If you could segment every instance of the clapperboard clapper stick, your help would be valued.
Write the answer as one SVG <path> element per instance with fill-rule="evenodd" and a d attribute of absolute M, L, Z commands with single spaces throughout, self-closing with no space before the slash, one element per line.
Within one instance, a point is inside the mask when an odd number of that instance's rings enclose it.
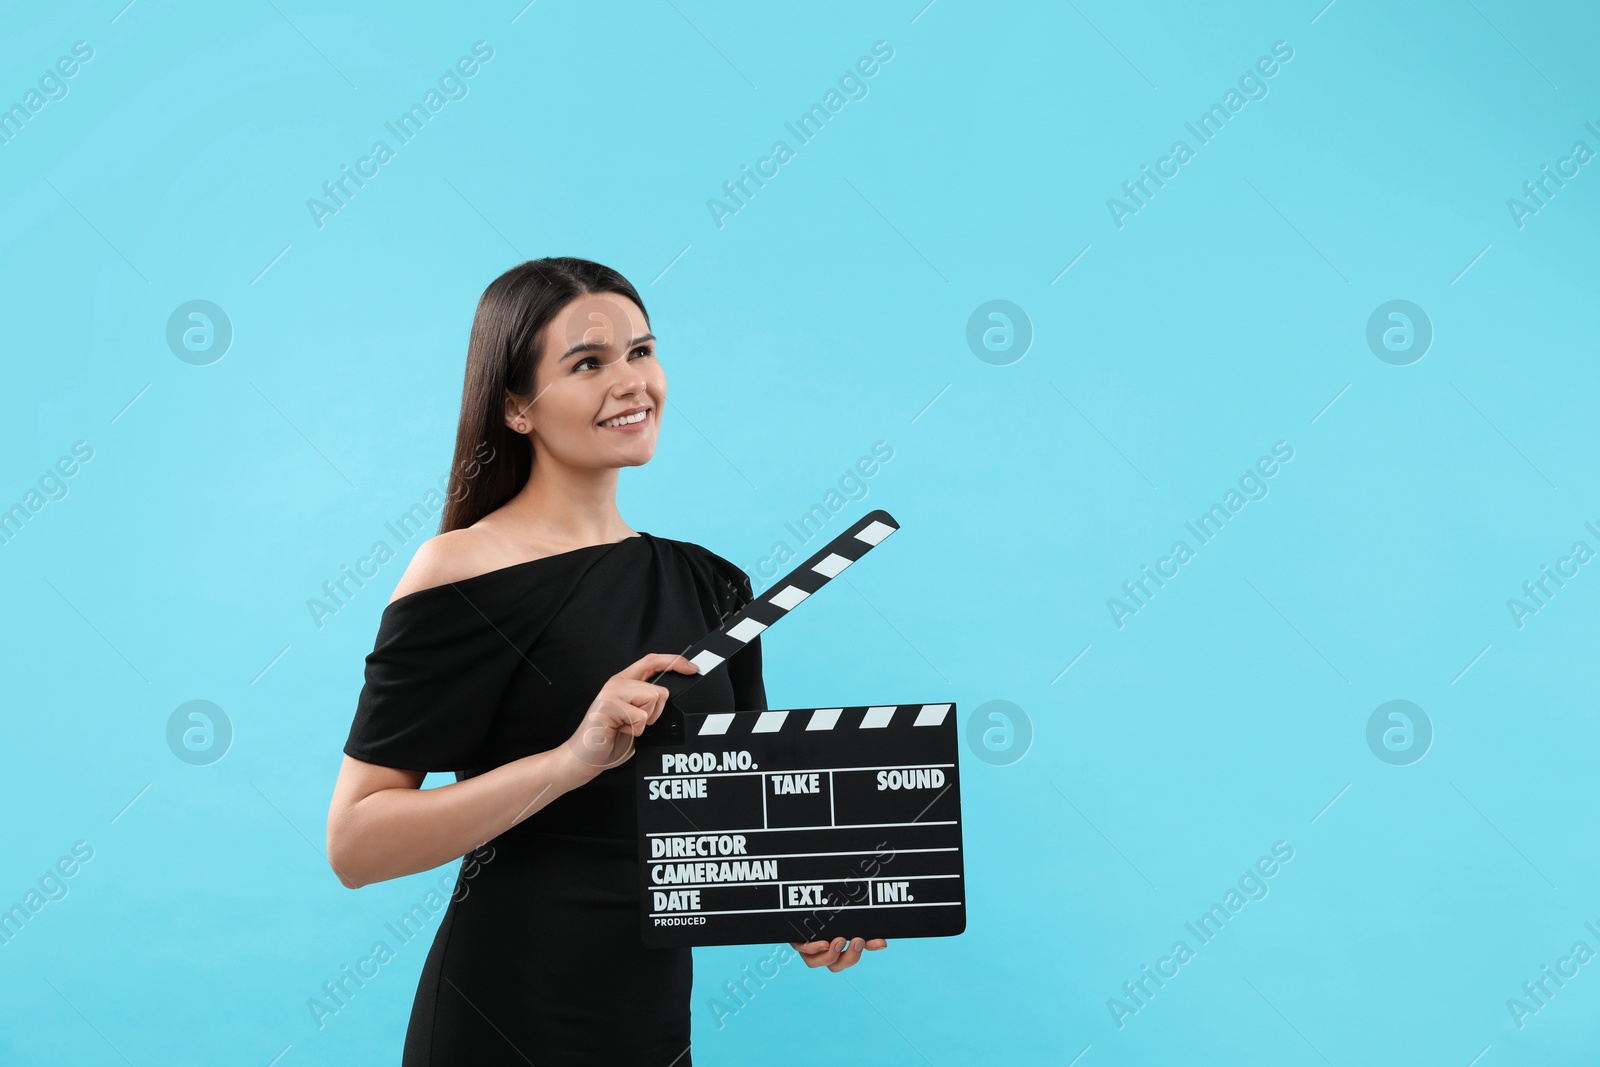
<path fill-rule="evenodd" d="M 916 703 L 775 710 L 694 711 L 683 698 L 698 682 L 900 527 L 887 512 L 875 509 L 684 652 L 701 670 L 692 676 L 666 671 L 653 680 L 671 693 L 661 716 L 641 736 L 633 761 L 636 769 L 643 940 L 650 947 L 803 942 L 840 937 L 889 938 L 958 935 L 966 926 L 960 819 L 957 716 L 954 703 Z"/>

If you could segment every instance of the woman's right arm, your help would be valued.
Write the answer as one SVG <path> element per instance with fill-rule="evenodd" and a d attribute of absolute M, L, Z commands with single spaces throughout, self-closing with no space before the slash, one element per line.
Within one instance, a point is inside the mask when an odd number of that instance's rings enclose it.
<path fill-rule="evenodd" d="M 591 778 L 563 746 L 519 759 L 462 781 L 426 790 L 419 788 L 426 773 L 380 766 L 345 756 L 335 785 L 327 824 L 327 856 L 341 883 L 351 888 L 432 869 L 462 856 L 514 826 L 561 795 Z"/>
<path fill-rule="evenodd" d="M 607 680 L 572 737 L 558 747 L 523 757 L 469 778 L 425 791 L 420 788 L 425 772 L 384 767 L 345 756 L 334 790 L 327 824 L 327 857 L 342 884 L 351 888 L 432 869 L 464 855 L 511 828 L 564 793 L 581 786 L 607 768 L 619 765 L 632 755 L 633 739 L 661 714 L 669 690 L 644 680 L 667 669 L 696 674 L 699 668 L 681 656 L 657 653 L 645 656 Z"/>

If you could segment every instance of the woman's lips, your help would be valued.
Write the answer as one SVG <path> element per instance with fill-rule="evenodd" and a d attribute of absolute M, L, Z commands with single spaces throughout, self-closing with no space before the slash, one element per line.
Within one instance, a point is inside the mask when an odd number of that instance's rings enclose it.
<path fill-rule="evenodd" d="M 651 425 L 654 413 L 654 408 L 646 410 L 644 418 L 636 422 L 617 426 L 609 426 L 602 424 L 598 424 L 601 429 L 613 432 L 628 433 L 642 433 Z"/>

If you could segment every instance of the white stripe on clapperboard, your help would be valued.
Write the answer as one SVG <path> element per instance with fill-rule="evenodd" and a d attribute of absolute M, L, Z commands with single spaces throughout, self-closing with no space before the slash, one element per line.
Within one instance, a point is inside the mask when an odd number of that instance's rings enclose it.
<path fill-rule="evenodd" d="M 748 909 L 711 910 L 689 912 L 650 912 L 649 917 L 690 914 L 697 915 L 718 915 L 772 913 L 781 913 L 787 911 L 799 911 L 818 910 L 810 906 Z M 894 902 L 876 905 L 870 903 L 866 905 L 828 905 L 828 910 L 853 910 L 872 907 L 899 908 L 950 906 L 960 906 L 962 901 L 948 902 Z M 905 876 L 909 879 L 925 876 Z"/>
<path fill-rule="evenodd" d="M 923 827 L 933 826 L 956 825 L 956 820 L 923 821 L 862 824 L 825 824 L 810 826 L 750 827 L 724 827 L 702 832 L 714 834 L 805 831 L 835 829 L 844 830 L 872 828 L 884 828 L 918 826 Z M 686 831 L 647 833 L 647 837 L 682 836 Z M 870 854 L 873 850 L 857 850 L 857 854 Z"/>
<path fill-rule="evenodd" d="M 680 888 L 686 885 L 701 886 L 713 886 L 717 888 L 760 886 L 773 886 L 778 888 L 790 884 L 814 884 L 818 882 L 833 882 L 850 883 L 928 879 L 944 879 L 962 877 L 956 874 L 939 874 L 902 875 L 891 878 L 865 878 L 855 877 L 792 879 L 773 881 L 719 882 L 693 883 L 650 883 L 651 888 Z M 694 914 L 715 914 L 718 912 L 697 912 Z M 758 909 L 761 910 L 785 910 L 781 907 L 777 909 Z"/>
<path fill-rule="evenodd" d="M 725 734 L 738 712 L 708 713 L 702 721 L 698 736 L 705 736 Z M 814 709 L 805 727 L 806 731 L 824 731 L 834 729 L 844 708 Z M 899 705 L 869 707 L 858 728 L 866 729 L 887 727 Z M 916 727 L 937 726 L 943 723 L 951 704 L 922 705 L 912 725 Z M 778 733 L 789 714 L 789 710 L 761 712 L 751 733 Z"/>
<path fill-rule="evenodd" d="M 787 585 L 761 600 L 787 612 L 809 596 L 810 592 L 793 585 Z M 812 566 L 810 570 L 831 581 L 854 561 L 831 551 L 827 556 Z M 724 632 L 726 636 L 745 644 L 765 630 L 767 625 L 751 617 L 747 617 Z M 875 520 L 853 535 L 870 547 L 875 546 L 896 529 L 892 526 Z M 702 675 L 723 663 L 725 658 L 708 649 L 704 649 L 689 660 L 697 665 Z"/>
<path fill-rule="evenodd" d="M 808 858 L 861 855 L 870 853 L 860 850 L 848 850 L 844 851 L 770 854 L 749 858 L 758 859 Z M 960 851 L 954 846 L 911 849 L 896 849 L 895 854 Z M 652 857 L 653 861 L 658 859 L 662 862 L 695 862 L 695 860 L 678 857 Z M 697 832 L 683 832 L 677 836 L 698 836 Z M 650 836 L 675 836 L 673 835 L 651 834 Z"/>
<path fill-rule="evenodd" d="M 807 773 L 862 771 L 873 772 L 883 770 L 910 770 L 940 768 L 954 768 L 956 764 L 948 763 L 909 764 L 898 763 L 885 766 L 860 766 L 825 768 L 805 768 L 801 771 L 771 771 L 759 769 L 715 772 L 686 772 L 645 776 L 646 781 L 658 779 L 690 779 L 731 776 L 759 776 L 764 774 Z"/>

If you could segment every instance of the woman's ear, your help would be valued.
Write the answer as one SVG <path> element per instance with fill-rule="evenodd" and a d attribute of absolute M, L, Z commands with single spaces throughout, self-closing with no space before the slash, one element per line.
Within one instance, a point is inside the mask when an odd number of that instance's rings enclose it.
<path fill-rule="evenodd" d="M 504 399 L 504 417 L 506 425 L 516 433 L 526 433 L 530 427 L 530 421 L 526 413 L 527 404 L 507 390 Z"/>

